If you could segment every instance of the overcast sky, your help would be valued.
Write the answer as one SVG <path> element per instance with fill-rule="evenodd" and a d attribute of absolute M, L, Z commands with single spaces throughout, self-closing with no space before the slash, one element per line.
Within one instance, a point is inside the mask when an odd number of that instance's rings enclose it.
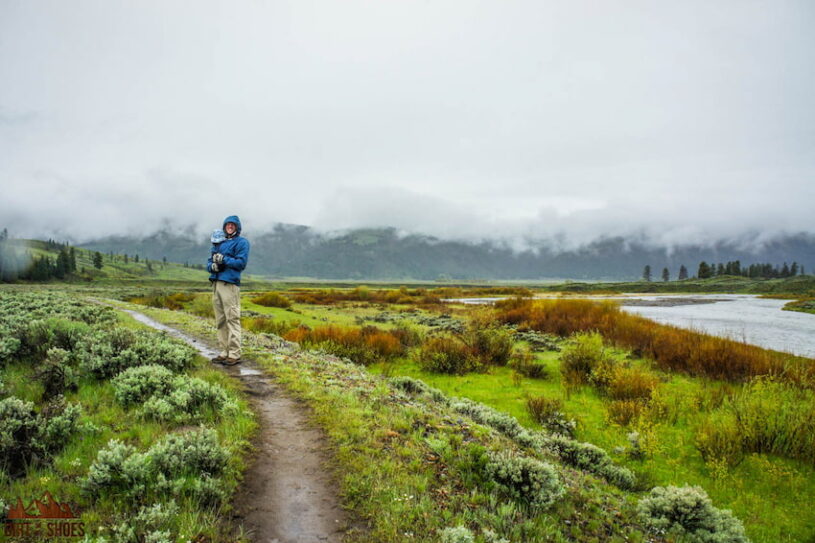
<path fill-rule="evenodd" d="M 556 236 L 581 242 L 601 234 L 640 232 L 668 244 L 753 233 L 815 231 L 815 1 L 681 1 L 399 1 L 223 1 L 0 0 L 0 224 L 16 234 L 85 237 L 152 229 L 166 220 L 212 230 L 228 214 L 239 213 L 249 235 L 277 222 L 305 224 L 328 230 L 383 225 L 446 237 L 524 239 Z"/>

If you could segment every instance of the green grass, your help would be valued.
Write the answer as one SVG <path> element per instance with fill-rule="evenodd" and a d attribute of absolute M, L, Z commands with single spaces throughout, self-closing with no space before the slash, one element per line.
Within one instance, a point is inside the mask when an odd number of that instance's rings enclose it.
<path fill-rule="evenodd" d="M 749 536 L 756 542 L 809 541 L 815 534 L 815 512 L 807 505 L 815 499 L 815 468 L 803 462 L 768 455 L 750 454 L 742 464 L 728 470 L 705 464 L 694 444 L 695 426 L 711 412 L 699 409 L 699 405 L 711 396 L 711 391 L 725 385 L 684 376 L 662 374 L 668 381 L 662 385 L 661 399 L 672 412 L 669 420 L 642 424 L 637 430 L 653 434 L 653 451 L 644 461 L 629 460 L 623 453 L 612 456 L 654 485 L 699 485 L 705 489 L 718 507 L 731 509 L 745 524 Z M 410 360 L 368 367 L 371 372 L 405 375 L 420 379 L 448 394 L 467 397 L 513 415 L 526 427 L 540 428 L 526 411 L 526 397 L 543 396 L 561 399 L 567 416 L 578 421 L 577 439 L 595 444 L 611 452 L 615 447 L 628 445 L 627 434 L 634 429 L 609 424 L 606 414 L 606 401 L 593 387 L 583 386 L 569 394 L 563 386 L 557 353 L 545 353 L 538 357 L 547 367 L 550 378 L 513 380 L 511 370 L 507 368 L 492 368 L 489 373 L 452 376 L 425 372 Z M 647 361 L 637 360 L 637 364 L 647 365 Z M 616 356 L 621 360 L 623 353 L 617 352 Z"/>
<path fill-rule="evenodd" d="M 122 505 L 116 499 L 107 498 L 91 501 L 79 491 L 79 480 L 85 477 L 99 450 L 105 447 L 110 439 L 122 440 L 145 450 L 163 435 L 175 430 L 174 426 L 145 420 L 137 415 L 136 410 L 123 408 L 115 401 L 112 384 L 108 381 L 101 382 L 88 378 L 82 378 L 77 391 L 66 392 L 66 402 L 82 404 L 82 412 L 79 422 L 80 429 L 67 438 L 64 448 L 55 455 L 51 463 L 32 470 L 24 477 L 12 481 L 0 480 L 0 491 L 5 499 L 15 501 L 18 496 L 27 504 L 49 490 L 58 501 L 78 504 L 86 531 L 94 531 L 101 526 L 121 521 Z M 232 456 L 226 477 L 228 488 L 236 488 L 245 462 L 243 455 L 249 451 L 251 438 L 256 430 L 257 424 L 238 381 L 221 371 L 214 369 L 208 361 L 198 356 L 188 374 L 222 386 L 238 398 L 239 412 L 231 419 L 224 417 L 209 423 L 218 433 L 221 444 L 238 453 Z M 182 510 L 177 520 L 181 541 L 191 540 L 199 536 L 224 541 L 231 527 L 226 521 L 229 504 L 219 510 L 197 511 L 195 505 L 178 500 Z M 35 368 L 27 361 L 20 361 L 0 369 L 8 394 L 39 403 L 43 388 L 32 377 Z M 118 316 L 120 325 L 135 328 L 145 327 L 127 315 L 120 312 Z M 8 541 L 7 537 L 0 532 L 0 541 Z"/>
<path fill-rule="evenodd" d="M 663 379 L 653 405 L 661 406 L 659 413 L 632 427 L 615 426 L 607 421 L 608 400 L 590 385 L 567 390 L 559 372 L 559 353 L 548 352 L 537 355 L 549 374 L 545 379 L 516 378 L 510 368 L 492 368 L 490 372 L 453 376 L 424 372 L 410 357 L 364 369 L 325 360 L 321 355 L 285 353 L 269 346 L 268 340 L 247 332 L 245 352 L 312 408 L 315 420 L 327 433 L 331 443 L 333 469 L 341 483 L 343 503 L 372 526 L 369 532 L 358 532 L 352 541 L 433 541 L 438 529 L 463 523 L 472 527 L 508 525 L 512 541 L 645 541 L 632 509 L 640 494 L 620 491 L 590 476 L 575 473 L 569 481 L 569 497 L 552 510 L 533 519 L 505 509 L 507 502 L 494 503 L 495 495 L 481 489 L 471 468 L 474 443 L 488 448 L 513 448 L 513 444 L 477 425 L 464 422 L 434 405 L 397 401 L 377 378 L 377 374 L 414 376 L 450 395 L 467 397 L 513 415 L 527 428 L 539 428 L 525 409 L 526 397 L 543 396 L 561 399 L 567 415 L 578 420 L 577 438 L 607 449 L 618 462 L 636 471 L 646 487 L 671 484 L 703 486 L 717 507 L 732 509 L 754 542 L 811 542 L 815 537 L 815 510 L 808 505 L 815 499 L 815 467 L 804 462 L 766 454 L 750 454 L 734 468 L 705 463 L 695 446 L 696 426 L 719 407 L 722 396 L 740 386 L 656 371 L 648 360 L 629 359 L 624 351 L 614 351 L 615 359 L 649 369 Z M 382 311 L 397 311 L 395 307 L 352 303 L 329 306 L 294 305 L 290 310 L 253 305 L 251 289 L 243 289 L 242 308 L 246 311 L 318 327 L 330 323 L 351 326 Z M 184 312 L 134 307 L 161 321 L 212 341 L 214 332 L 211 320 L 194 317 Z M 628 446 L 627 433 L 636 428 L 648 439 L 646 459 L 636 461 L 613 449 Z M 119 298 L 125 290 L 112 286 L 99 289 L 96 293 Z M 80 471 L 67 456 L 60 465 L 65 474 Z M 444 470 L 426 457 L 439 452 Z M 165 293 L 178 292 L 184 285 L 165 286 Z M 450 308 L 459 316 L 469 308 Z M 387 328 L 390 323 L 372 323 Z M 25 393 L 37 395 L 33 387 Z M 99 416 L 116 417 L 102 411 Z"/>
<path fill-rule="evenodd" d="M 623 453 L 615 456 L 618 461 L 635 470 L 653 485 L 699 485 L 705 488 L 719 507 L 730 508 L 745 522 L 749 535 L 756 541 L 805 541 L 815 535 L 815 516 L 806 505 L 815 498 L 815 470 L 804 462 L 786 459 L 771 455 L 750 454 L 740 465 L 729 469 L 705 463 L 695 446 L 696 426 L 709 416 L 718 390 L 729 387 L 726 383 L 658 372 L 664 381 L 660 390 L 660 400 L 667 412 L 662 420 L 641 423 L 637 430 L 650 436 L 651 454 L 643 461 L 630 460 Z M 540 428 L 526 411 L 526 399 L 534 395 L 561 399 L 567 414 L 579 421 L 577 437 L 611 451 L 628 445 L 627 434 L 636 428 L 626 428 L 608 423 L 606 401 L 593 387 L 585 386 L 571 392 L 565 389 L 559 370 L 559 354 L 550 352 L 538 355 L 547 368 L 548 379 L 516 379 L 510 368 L 492 368 L 489 373 L 452 376 L 426 372 L 410 359 L 401 359 L 396 362 L 376 364 L 368 368 L 373 374 L 406 375 L 420 379 L 448 394 L 470 398 L 512 415 L 528 428 Z M 332 308 L 297 305 L 299 311 L 316 319 L 328 318 L 331 323 L 351 325 L 357 316 L 368 316 L 380 312 L 380 308 Z M 633 364 L 649 367 L 648 360 L 634 360 Z M 616 357 L 621 360 L 626 354 L 616 350 Z"/>
<path fill-rule="evenodd" d="M 815 276 L 810 275 L 779 279 L 748 278 L 740 276 L 719 276 L 707 279 L 699 279 L 695 278 L 679 281 L 664 281 L 606 282 L 571 282 L 540 286 L 540 290 L 546 291 L 584 293 L 595 292 L 634 293 L 729 293 L 752 294 L 779 294 L 810 295 L 815 294 Z"/>
<path fill-rule="evenodd" d="M 187 287 L 196 285 L 207 286 L 210 273 L 205 270 L 186 267 L 182 264 L 169 261 L 165 263 L 160 260 L 149 260 L 152 271 L 148 268 L 146 260 L 142 259 L 137 263 L 131 256 L 126 263 L 122 255 L 103 254 L 103 265 L 101 269 L 94 268 L 93 257 L 95 251 L 75 247 L 76 254 L 77 272 L 67 277 L 66 281 L 70 283 L 92 282 L 104 285 L 119 285 L 131 283 L 137 286 L 152 284 L 163 287 L 171 283 L 180 283 Z M 37 240 L 15 240 L 15 244 L 29 252 L 34 259 L 44 255 L 54 260 L 60 251 L 48 248 L 45 242 Z M 267 284 L 262 278 L 249 274 L 243 274 L 245 284 Z M 200 263 L 205 263 L 207 254 L 204 254 Z M 52 280 L 54 284 L 62 281 Z"/>
<path fill-rule="evenodd" d="M 245 356 L 257 361 L 292 393 L 306 402 L 313 412 L 313 418 L 327 433 L 333 453 L 333 468 L 341 484 L 343 503 L 368 523 L 368 530 L 356 532 L 350 540 L 359 542 L 436 541 L 439 529 L 462 524 L 475 528 L 488 527 L 500 530 L 514 541 L 645 541 L 635 517 L 631 500 L 627 495 L 588 475 L 568 469 L 560 471 L 569 486 L 569 495 L 551 510 L 540 514 L 531 514 L 485 490 L 473 461 L 489 449 L 506 450 L 518 447 L 492 431 L 451 414 L 442 407 L 431 403 L 407 401 L 374 375 L 355 365 L 330 360 L 321 355 L 272 349 L 259 336 L 246 332 Z M 144 312 L 154 318 L 210 340 L 214 337 L 211 323 L 179 312 L 148 308 Z"/>
<path fill-rule="evenodd" d="M 783 308 L 785 310 L 803 312 L 813 314 L 815 314 L 815 298 L 808 297 L 803 299 L 798 300 L 787 303 Z"/>
<path fill-rule="evenodd" d="M 614 459 L 637 471 L 651 485 L 700 485 L 708 491 L 717 506 L 731 509 L 745 522 L 749 535 L 756 541 L 804 541 L 814 536 L 815 516 L 807 505 L 815 496 L 815 469 L 803 462 L 767 455 L 751 454 L 738 466 L 729 468 L 705 463 L 695 446 L 696 427 L 715 409 L 716 390 L 728 388 L 724 383 L 659 372 L 664 382 L 660 387 L 659 398 L 666 412 L 660 420 L 641 422 L 637 428 L 616 426 L 608 422 L 607 401 L 593 387 L 584 386 L 572 391 L 565 388 L 559 370 L 559 354 L 549 352 L 538 356 L 547 368 L 548 379 L 517 379 L 510 368 L 492 368 L 489 373 L 452 376 L 426 372 L 408 358 L 385 364 L 379 363 L 368 368 L 371 373 L 413 376 L 449 394 L 471 398 L 513 415 L 528 428 L 540 428 L 526 411 L 526 399 L 532 395 L 562 399 L 566 414 L 579 421 L 577 437 L 611 451 L 616 447 L 628 447 L 627 433 L 635 429 L 649 437 L 648 445 L 650 453 L 644 461 L 633 460 L 620 453 Z M 330 306 L 293 305 L 290 311 L 253 305 L 245 294 L 243 308 L 282 320 L 297 320 L 312 327 L 330 323 L 351 326 L 384 310 L 395 311 L 395 307 L 352 303 Z M 769 290 L 788 287 L 793 280 L 758 281 L 723 277 L 700 282 L 690 281 L 685 286 L 691 291 L 743 288 Z M 649 367 L 648 360 L 634 360 L 632 364 Z M 626 354 L 617 350 L 615 356 L 621 360 Z M 374 323 L 385 328 L 389 324 Z M 805 277 L 801 284 L 808 285 Z"/>

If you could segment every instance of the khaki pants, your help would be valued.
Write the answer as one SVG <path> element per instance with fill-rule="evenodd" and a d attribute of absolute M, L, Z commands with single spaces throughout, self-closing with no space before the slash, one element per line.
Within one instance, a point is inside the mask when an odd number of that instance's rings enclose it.
<path fill-rule="evenodd" d="M 240 293 L 239 285 L 216 280 L 213 284 L 213 303 L 221 357 L 240 359 L 241 353 Z"/>

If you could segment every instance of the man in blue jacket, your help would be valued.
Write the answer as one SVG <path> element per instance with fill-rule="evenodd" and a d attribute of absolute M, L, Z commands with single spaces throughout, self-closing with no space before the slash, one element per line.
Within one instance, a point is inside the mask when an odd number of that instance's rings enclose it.
<path fill-rule="evenodd" d="M 210 256 L 207 261 L 207 269 L 211 274 L 209 279 L 213 286 L 213 301 L 220 352 L 212 361 L 231 366 L 240 363 L 241 353 L 240 290 L 240 281 L 241 273 L 247 265 L 250 247 L 249 241 L 240 236 L 241 230 L 241 222 L 237 216 L 233 215 L 224 219 L 223 228 L 226 239 L 218 244 L 213 244 Z"/>

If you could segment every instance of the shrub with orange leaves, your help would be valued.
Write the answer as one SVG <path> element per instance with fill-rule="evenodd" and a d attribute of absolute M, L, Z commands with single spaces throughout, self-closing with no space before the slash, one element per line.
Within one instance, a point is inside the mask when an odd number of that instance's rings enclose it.
<path fill-rule="evenodd" d="M 500 322 L 517 325 L 519 330 L 534 330 L 566 336 L 575 332 L 596 331 L 618 346 L 633 350 L 635 354 L 652 358 L 662 369 L 726 380 L 743 382 L 760 375 L 777 375 L 788 381 L 811 388 L 815 386 L 815 365 L 811 360 L 765 349 L 744 343 L 673 326 L 660 324 L 645 318 L 623 312 L 617 304 L 609 301 L 599 302 L 587 300 L 533 300 L 515 298 L 495 303 L 497 318 Z"/>
<path fill-rule="evenodd" d="M 283 336 L 286 340 L 296 342 L 306 346 L 321 349 L 365 365 L 379 361 L 392 359 L 405 354 L 406 347 L 400 342 L 399 337 L 387 331 L 381 330 L 372 326 L 360 327 L 346 327 L 335 325 L 328 325 L 311 329 L 302 326 L 289 331 Z"/>

